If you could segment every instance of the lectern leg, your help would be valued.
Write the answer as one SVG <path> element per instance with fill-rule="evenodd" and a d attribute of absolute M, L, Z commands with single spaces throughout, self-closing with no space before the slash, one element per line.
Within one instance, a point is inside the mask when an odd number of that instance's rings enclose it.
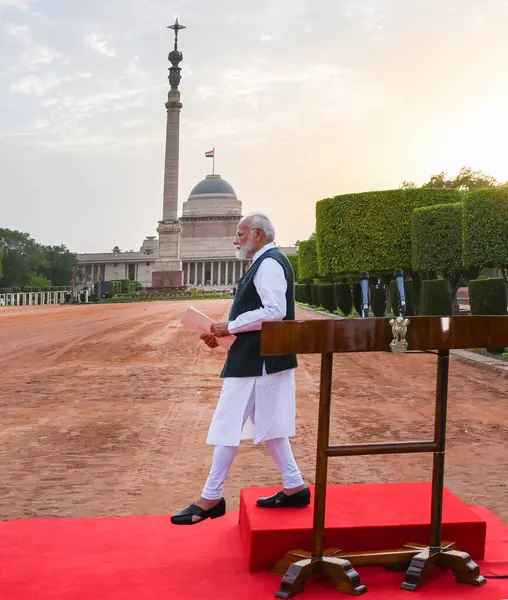
<path fill-rule="evenodd" d="M 360 577 L 349 561 L 337 558 L 329 557 L 316 558 L 318 559 L 310 558 L 299 561 L 290 565 L 282 580 L 280 589 L 276 592 L 275 597 L 285 599 L 290 598 L 303 591 L 307 580 L 312 575 L 323 575 L 328 577 L 334 582 L 336 589 L 351 595 L 359 595 L 364 594 L 367 590 L 366 586 L 360 584 Z"/>
<path fill-rule="evenodd" d="M 428 548 L 419 554 L 414 556 L 406 572 L 405 579 L 401 586 L 402 590 L 414 591 L 420 587 L 425 583 L 427 573 L 432 566 L 436 566 L 445 569 L 450 569 L 455 576 L 457 583 L 461 583 L 478 586 L 486 583 L 486 579 L 480 575 L 479 567 L 471 558 L 467 553 L 455 550 L 447 549 L 438 549 Z"/>

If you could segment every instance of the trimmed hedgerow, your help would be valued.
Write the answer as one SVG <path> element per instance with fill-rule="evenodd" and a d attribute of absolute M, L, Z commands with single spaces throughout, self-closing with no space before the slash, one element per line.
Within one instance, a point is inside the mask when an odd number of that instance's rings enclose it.
<path fill-rule="evenodd" d="M 352 291 L 351 286 L 349 282 L 341 282 L 334 285 L 334 292 L 336 304 L 339 310 L 346 316 L 350 315 L 352 313 L 353 305 Z"/>
<path fill-rule="evenodd" d="M 319 290 L 320 284 L 313 283 L 315 284 L 311 284 L 311 305 L 316 307 L 321 305 L 320 304 L 321 298 L 320 299 L 320 294 Z"/>
<path fill-rule="evenodd" d="M 318 201 L 316 208 L 317 251 L 320 273 L 325 276 L 343 273 L 374 272 L 392 271 L 396 268 L 407 269 L 411 268 L 411 214 L 414 209 L 424 206 L 457 202 L 463 200 L 463 195 L 459 190 L 418 188 L 406 190 L 402 189 L 344 195 Z"/>
<path fill-rule="evenodd" d="M 317 257 L 316 240 L 313 235 L 309 239 L 300 243 L 298 251 L 298 265 L 299 281 L 310 281 L 317 277 L 318 277 L 318 268 Z"/>
<path fill-rule="evenodd" d="M 494 187 L 470 192 L 464 202 L 463 231 L 463 261 L 467 266 L 480 268 L 497 267 L 508 267 L 508 187 Z"/>
<path fill-rule="evenodd" d="M 414 290 L 413 281 L 410 279 L 406 279 L 404 282 L 404 286 L 406 297 L 407 316 L 415 316 Z M 389 282 L 389 291 L 392 310 L 393 314 L 397 314 L 398 303 L 399 299 L 398 294 L 397 284 L 395 280 Z"/>
<path fill-rule="evenodd" d="M 358 282 L 354 282 L 352 285 L 352 295 L 353 305 L 356 312 L 361 317 L 362 296 L 361 289 L 361 284 Z"/>
<path fill-rule="evenodd" d="M 300 296 L 300 297 L 299 301 L 305 304 L 311 305 L 312 303 L 311 288 L 312 284 L 299 284 Z"/>
<path fill-rule="evenodd" d="M 448 316 L 452 315 L 452 300 L 448 282 L 444 279 L 436 279 L 432 280 L 425 280 L 422 282 L 421 295 L 421 303 L 420 314 L 430 316 Z"/>
<path fill-rule="evenodd" d="M 469 285 L 469 295 L 471 314 L 476 315 L 507 315 L 507 295 L 506 282 L 504 278 L 497 277 L 495 278 L 487 278 L 472 280 Z M 486 348 L 488 352 L 500 354 L 505 351 L 503 347 Z"/>
<path fill-rule="evenodd" d="M 370 308 L 375 317 L 383 317 L 386 315 L 387 291 L 385 286 L 383 284 L 379 285 L 372 285 L 369 287 L 370 303 Z"/>
<path fill-rule="evenodd" d="M 415 209 L 411 215 L 412 267 L 415 271 L 430 270 L 460 270 L 463 264 L 462 255 L 462 228 L 463 202 L 453 202 L 455 203 L 430 206 Z"/>
<path fill-rule="evenodd" d="M 485 278 L 472 280 L 469 285 L 469 297 L 471 310 L 471 314 L 476 315 L 507 315 L 507 298 L 506 281 L 500 277 L 494 278 Z"/>
<path fill-rule="evenodd" d="M 334 291 L 334 284 L 330 283 L 325 283 L 318 286 L 319 291 L 320 305 L 328 311 L 333 312 L 337 309 L 337 305 L 335 300 Z"/>
<path fill-rule="evenodd" d="M 288 259 L 292 266 L 294 274 L 294 278 L 295 282 L 299 281 L 298 266 L 298 254 L 296 253 L 294 254 L 288 254 L 286 255 Z"/>

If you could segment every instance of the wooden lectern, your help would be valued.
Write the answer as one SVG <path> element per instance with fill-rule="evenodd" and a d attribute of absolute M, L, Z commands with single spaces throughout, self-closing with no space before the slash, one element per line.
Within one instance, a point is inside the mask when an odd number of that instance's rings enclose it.
<path fill-rule="evenodd" d="M 508 316 L 456 316 L 452 317 L 411 317 L 267 322 L 262 325 L 261 351 L 262 355 L 305 354 L 322 354 L 317 444 L 312 552 L 297 549 L 289 551 L 273 571 L 284 575 L 275 597 L 288 598 L 302 591 L 308 577 L 314 574 L 325 575 L 333 580 L 337 589 L 353 595 L 364 594 L 366 590 L 353 566 L 381 565 L 406 571 L 402 589 L 414 591 L 424 583 L 429 566 L 435 565 L 453 572 L 457 582 L 479 586 L 487 582 L 479 573 L 479 569 L 467 553 L 453 549 L 453 542 L 442 542 L 441 536 L 445 449 L 449 350 L 454 349 L 508 346 Z M 323 549 L 328 458 L 334 456 L 372 455 L 416 452 L 433 452 L 431 519 L 431 532 L 428 546 L 409 543 L 401 549 L 347 553 L 336 549 Z M 329 446 L 329 433 L 333 354 L 343 352 L 431 352 L 437 355 L 437 371 L 434 440 L 376 443 L 363 443 Z"/>

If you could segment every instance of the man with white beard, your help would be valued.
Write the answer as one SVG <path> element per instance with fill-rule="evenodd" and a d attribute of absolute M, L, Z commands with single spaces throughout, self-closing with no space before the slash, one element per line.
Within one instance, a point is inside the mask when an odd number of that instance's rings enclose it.
<path fill-rule="evenodd" d="M 208 433 L 207 443 L 215 446 L 210 473 L 198 500 L 170 517 L 173 524 L 192 525 L 207 519 L 223 516 L 226 511 L 226 502 L 222 495 L 223 486 L 242 439 L 253 439 L 255 445 L 264 442 L 281 472 L 284 488 L 272 496 L 258 499 L 257 505 L 266 508 L 289 507 L 302 507 L 310 505 L 310 490 L 306 487 L 294 458 L 289 438 L 295 435 L 296 408 L 295 403 L 295 369 L 297 365 L 296 355 L 273 356 L 262 357 L 260 352 L 261 328 L 262 321 L 294 320 L 294 273 L 287 256 L 274 244 L 275 230 L 269 219 L 259 212 L 245 217 L 240 221 L 234 243 L 238 259 L 252 259 L 249 268 L 237 285 L 236 295 L 227 321 L 214 323 L 209 334 L 202 334 L 201 339 L 212 349 L 218 345 L 216 338 L 233 334 L 237 337 L 230 349 L 221 375 L 224 379 L 222 390 Z M 250 417 L 253 434 L 246 434 L 244 427 Z"/>

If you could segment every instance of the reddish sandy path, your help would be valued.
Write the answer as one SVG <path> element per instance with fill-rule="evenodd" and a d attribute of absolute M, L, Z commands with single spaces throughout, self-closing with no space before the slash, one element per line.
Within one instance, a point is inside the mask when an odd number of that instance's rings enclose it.
<path fill-rule="evenodd" d="M 205 445 L 207 429 L 218 397 L 224 351 L 207 349 L 193 334 L 181 328 L 179 318 L 187 302 L 57 307 L 0 308 L 1 375 L 0 380 L 0 518 L 57 517 L 165 513 L 182 507 L 199 495 L 210 465 L 211 448 Z M 432 436 L 435 357 L 425 355 L 335 355 L 332 442 L 419 439 Z M 445 485 L 465 501 L 487 506 L 508 523 L 508 380 L 452 358 L 446 475 Z M 329 482 L 429 481 L 432 455 L 401 455 L 378 457 L 331 458 L 329 469 Z M 297 374 L 298 396 L 298 433 L 294 443 L 295 454 L 308 482 L 313 482 L 319 374 L 319 356 L 301 356 Z M 279 484 L 279 476 L 264 448 L 244 443 L 232 468 L 225 492 L 230 508 L 237 508 L 240 486 Z M 192 303 L 215 318 L 225 318 L 231 301 L 218 300 Z M 323 318 L 300 309 L 298 318 Z"/>

